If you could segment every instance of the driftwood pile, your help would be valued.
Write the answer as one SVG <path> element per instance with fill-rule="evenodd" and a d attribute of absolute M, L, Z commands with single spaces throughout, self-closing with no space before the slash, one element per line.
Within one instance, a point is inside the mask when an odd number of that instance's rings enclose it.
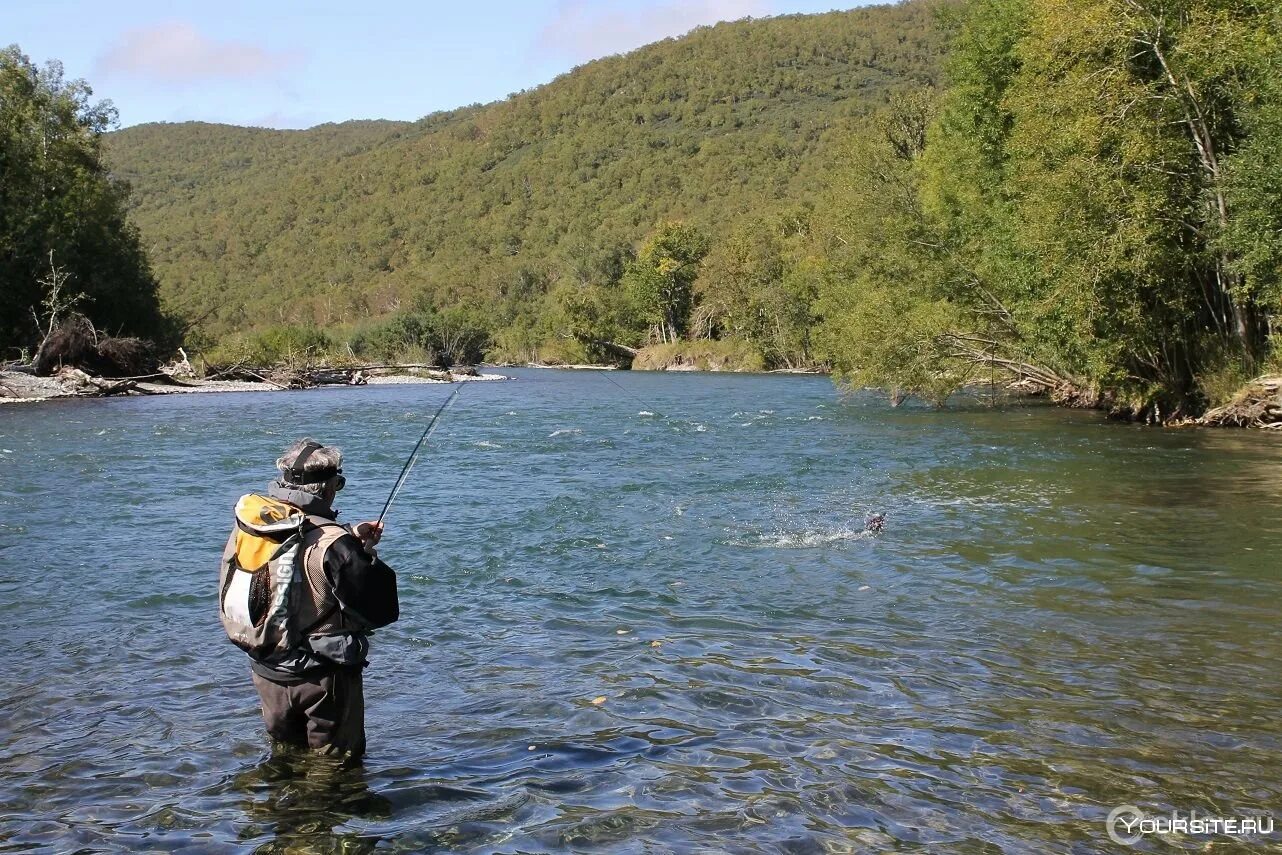
<path fill-rule="evenodd" d="M 150 379 L 151 375 L 145 375 L 138 378 L 116 378 L 110 379 L 91 375 L 78 368 L 63 367 L 55 377 L 69 395 L 87 397 L 103 397 L 127 394 L 154 394 L 138 386 L 139 381 Z"/>
<path fill-rule="evenodd" d="M 1212 426 L 1252 427 L 1282 430 L 1282 376 L 1265 376 L 1251 381 L 1227 404 L 1210 410 L 1199 419 L 1199 423 Z"/>
<path fill-rule="evenodd" d="M 92 375 L 78 368 L 64 366 L 51 376 L 38 376 L 31 365 L 11 364 L 0 367 L 0 398 L 36 400 L 70 397 L 99 397 L 128 394 L 156 394 L 151 390 L 138 384 L 145 382 L 172 385 L 195 385 L 182 382 L 162 373 L 131 378 L 104 378 Z"/>

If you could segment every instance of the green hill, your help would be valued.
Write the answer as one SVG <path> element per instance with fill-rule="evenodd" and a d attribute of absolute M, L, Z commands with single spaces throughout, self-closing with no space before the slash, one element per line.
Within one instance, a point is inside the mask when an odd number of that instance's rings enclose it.
<path fill-rule="evenodd" d="M 498 316 L 502 306 L 531 301 L 557 281 L 616 284 L 625 261 L 660 219 L 683 219 L 717 239 L 745 218 L 805 205 L 825 187 L 826 153 L 853 119 L 866 115 L 896 92 L 936 84 L 944 45 L 930 5 L 911 2 L 844 12 L 724 23 L 581 66 L 547 84 L 498 102 L 434 114 L 416 122 L 358 121 L 288 132 L 197 123 L 140 125 L 108 135 L 105 154 L 114 174 L 133 184 L 133 215 L 157 275 L 165 304 L 213 336 L 284 323 L 335 325 L 387 314 L 424 297 L 438 307 L 467 302 Z"/>

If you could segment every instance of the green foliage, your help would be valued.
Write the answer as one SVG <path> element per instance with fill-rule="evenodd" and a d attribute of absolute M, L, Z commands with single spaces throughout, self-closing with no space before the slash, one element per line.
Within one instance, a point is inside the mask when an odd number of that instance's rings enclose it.
<path fill-rule="evenodd" d="M 439 310 L 428 307 L 395 315 L 385 321 L 356 332 L 349 342 L 352 352 L 360 358 L 386 362 L 431 363 L 446 367 L 458 364 L 475 364 L 481 361 L 490 340 L 490 333 L 484 324 L 484 317 L 476 310 L 462 305 Z"/>
<path fill-rule="evenodd" d="M 624 273 L 623 284 L 640 317 L 657 331 L 657 338 L 664 343 L 676 341 L 685 334 L 693 305 L 693 284 L 699 272 L 699 265 L 709 248 L 709 238 L 695 227 L 674 221 L 660 224 Z"/>
<path fill-rule="evenodd" d="M 831 226 L 819 289 L 818 309 L 822 320 L 816 332 L 817 345 L 838 376 L 853 387 L 876 386 L 889 388 L 896 398 L 913 395 L 940 405 L 973 373 L 963 352 L 974 346 L 972 319 L 957 300 L 973 277 L 966 264 L 969 254 L 963 240 L 927 211 L 922 197 L 927 132 L 936 112 L 929 92 L 906 93 L 873 119 L 863 133 L 853 137 L 844 155 L 840 176 L 819 217 Z"/>
<path fill-rule="evenodd" d="M 608 363 L 619 361 L 620 353 L 611 345 L 636 346 L 645 336 L 645 313 L 637 306 L 633 289 L 562 282 L 548 296 L 549 307 L 543 313 L 543 322 L 549 330 L 560 330 L 562 336 L 574 339 L 581 347 L 579 362 Z"/>
<path fill-rule="evenodd" d="M 966 383 L 999 370 L 1067 399 L 1155 419 L 1194 413 L 1279 354 L 1273 334 L 1282 302 L 1282 40 L 1277 0 L 971 0 L 936 11 L 920 3 L 720 25 L 589 65 L 503 102 L 436 114 L 414 123 L 355 122 L 290 133 L 195 124 L 136 127 L 107 138 L 112 163 L 139 188 L 137 215 L 160 273 L 163 298 L 213 337 L 280 324 L 355 329 L 350 345 L 363 358 L 471 361 L 481 353 L 512 361 L 604 362 L 648 344 L 639 364 L 831 365 L 846 381 L 940 402 Z M 946 34 L 950 36 L 946 90 L 935 88 Z"/>
<path fill-rule="evenodd" d="M 1268 351 L 1267 333 L 1277 312 L 1278 258 L 1282 258 L 1282 233 L 1276 228 L 1282 184 L 1276 158 L 1278 41 L 1276 10 L 1224 0 L 1114 3 L 1109 0 L 972 0 L 961 15 L 949 62 L 950 85 L 934 118 L 905 124 L 913 106 L 901 98 L 877 118 L 876 133 L 857 143 L 832 215 L 843 231 L 827 260 L 821 308 L 825 317 L 822 339 L 836 366 L 854 381 L 890 386 L 938 399 L 986 364 L 1032 380 L 1069 400 L 1107 404 L 1128 415 L 1161 419 L 1197 412 L 1230 381 L 1259 368 Z"/>
<path fill-rule="evenodd" d="M 82 80 L 65 81 L 61 65 L 53 61 L 39 69 L 14 45 L 0 51 L 0 283 L 0 348 L 16 349 L 37 341 L 39 332 L 32 315 L 50 300 L 53 281 L 65 276 L 60 300 L 74 306 L 106 334 L 148 337 L 168 345 L 175 329 L 160 312 L 156 285 L 134 229 L 125 218 L 127 187 L 114 181 L 99 156 L 100 139 L 116 118 L 110 102 L 91 103 L 92 89 Z"/>
<path fill-rule="evenodd" d="M 278 363 L 303 364 L 333 361 L 337 344 L 328 333 L 314 326 L 282 325 L 264 328 L 256 332 L 233 335 L 205 353 L 206 360 L 209 364 L 221 366 L 243 365 L 248 366 L 270 366 Z"/>
<path fill-rule="evenodd" d="M 1238 65 L 1234 88 L 1235 118 L 1241 123 L 1244 136 L 1239 147 L 1224 160 L 1226 205 L 1232 213 L 1218 245 L 1231 257 L 1234 269 L 1241 277 L 1240 292 L 1260 305 L 1270 318 L 1282 314 L 1282 35 L 1276 11 L 1272 26 L 1260 26 L 1233 33 Z M 1273 354 L 1282 358 L 1282 344 L 1274 331 Z"/>
<path fill-rule="evenodd" d="M 749 342 L 739 339 L 712 340 L 708 338 L 652 345 L 641 350 L 632 366 L 639 370 L 687 370 L 757 372 L 765 370 L 766 364 L 760 352 Z"/>
<path fill-rule="evenodd" d="M 791 367 L 809 365 L 812 361 L 810 330 L 816 321 L 815 306 L 817 295 L 818 273 L 810 256 L 810 228 L 807 211 L 795 210 L 771 220 L 757 219 L 745 221 L 733 230 L 727 238 L 715 244 L 704 261 L 696 287 L 700 308 L 696 315 L 696 333 L 708 337 L 732 337 L 751 342 L 769 365 Z"/>
<path fill-rule="evenodd" d="M 1230 402 L 1253 378 L 1255 371 L 1248 368 L 1231 348 L 1220 347 L 1217 354 L 1215 343 L 1211 342 L 1205 349 L 1206 355 L 1195 379 L 1198 391 L 1209 408 L 1221 406 Z M 1277 371 L 1277 367 L 1272 367 L 1273 372 Z"/>

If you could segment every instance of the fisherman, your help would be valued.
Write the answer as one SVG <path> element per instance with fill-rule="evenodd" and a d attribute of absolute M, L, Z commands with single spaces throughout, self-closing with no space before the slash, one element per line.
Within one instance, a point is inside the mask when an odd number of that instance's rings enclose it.
<path fill-rule="evenodd" d="M 251 656 L 251 670 L 269 735 L 276 744 L 309 748 L 320 753 L 359 758 L 365 751 L 362 669 L 367 665 L 368 633 L 398 619 L 395 573 L 375 555 L 383 530 L 381 522 L 364 522 L 350 528 L 339 523 L 332 502 L 345 484 L 341 451 L 307 438 L 293 443 L 275 463 L 281 476 L 269 486 L 267 496 L 248 494 L 237 502 L 234 528 L 225 551 L 220 576 L 220 612 L 229 638 Z"/>

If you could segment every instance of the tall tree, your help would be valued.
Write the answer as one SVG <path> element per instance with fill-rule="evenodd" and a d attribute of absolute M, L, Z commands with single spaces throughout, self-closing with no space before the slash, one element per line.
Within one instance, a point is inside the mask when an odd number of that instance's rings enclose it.
<path fill-rule="evenodd" d="M 927 131 L 935 111 L 931 94 L 923 91 L 895 99 L 849 143 L 840 177 L 818 220 L 829 224 L 827 259 L 820 288 L 818 344 L 839 377 L 850 385 L 887 387 L 896 400 L 911 394 L 940 404 L 971 376 L 973 360 L 960 352 L 975 345 L 972 334 L 977 313 L 966 310 L 965 296 L 975 276 L 967 262 L 974 256 L 959 228 L 949 229 L 923 205 L 923 178 Z"/>
<path fill-rule="evenodd" d="M 698 275 L 700 263 L 710 248 L 709 238 L 696 227 L 677 222 L 665 222 L 660 224 L 638 253 L 624 275 L 624 284 L 630 289 L 636 304 L 656 329 L 660 342 L 678 341 L 686 332 L 693 304 L 693 284 Z"/>
<path fill-rule="evenodd" d="M 0 51 L 0 347 L 14 348 L 31 344 L 39 329 L 33 316 L 48 299 L 54 282 L 62 287 L 61 301 L 72 295 L 80 297 L 76 307 L 105 332 L 163 338 L 168 329 L 157 299 L 155 283 L 135 230 L 126 220 L 127 187 L 112 180 L 100 157 L 100 137 L 116 120 L 110 102 L 91 102 L 92 90 L 83 80 L 64 81 L 62 66 L 54 61 L 39 69 L 14 45 Z"/>
<path fill-rule="evenodd" d="M 743 339 L 755 345 L 768 365 L 794 367 L 810 363 L 810 328 L 813 324 L 816 278 L 807 267 L 805 254 L 809 224 L 799 211 L 774 220 L 749 220 L 738 226 L 725 238 L 715 243 L 703 263 L 697 284 L 696 334 Z"/>

